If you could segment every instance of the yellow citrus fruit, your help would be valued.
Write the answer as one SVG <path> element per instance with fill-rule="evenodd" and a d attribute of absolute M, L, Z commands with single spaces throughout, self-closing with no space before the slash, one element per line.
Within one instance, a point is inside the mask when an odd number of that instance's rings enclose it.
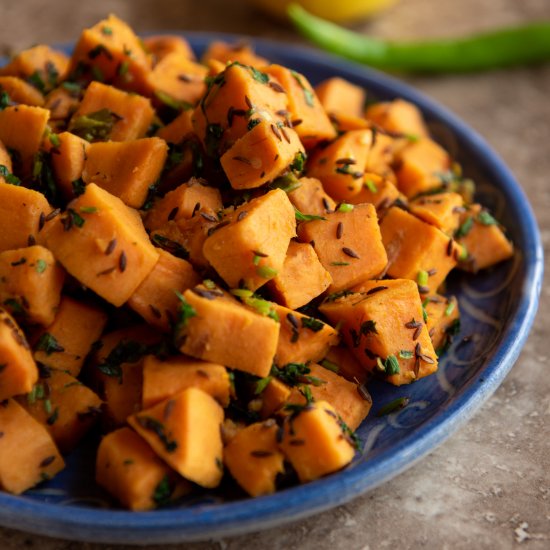
<path fill-rule="evenodd" d="M 318 16 L 335 22 L 350 21 L 367 17 L 381 11 L 397 1 L 398 0 L 249 0 L 255 5 L 270 14 L 279 17 L 286 17 L 286 9 L 289 4 L 295 2 L 301 5 L 311 13 Z"/>

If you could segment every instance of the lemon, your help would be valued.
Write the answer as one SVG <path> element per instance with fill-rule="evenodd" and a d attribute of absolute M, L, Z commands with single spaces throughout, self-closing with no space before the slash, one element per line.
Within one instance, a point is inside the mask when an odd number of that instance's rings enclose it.
<path fill-rule="evenodd" d="M 388 7 L 398 0 L 286 0 L 250 0 L 252 3 L 268 13 L 282 18 L 286 17 L 286 8 L 290 3 L 295 2 L 301 5 L 311 13 L 320 17 L 336 22 L 349 21 L 370 16 Z"/>

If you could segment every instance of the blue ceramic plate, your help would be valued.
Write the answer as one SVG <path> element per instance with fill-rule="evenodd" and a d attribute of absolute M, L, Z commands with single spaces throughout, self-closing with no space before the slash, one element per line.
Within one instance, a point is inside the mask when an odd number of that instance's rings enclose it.
<path fill-rule="evenodd" d="M 514 259 L 476 277 L 458 274 L 452 278 L 448 289 L 459 297 L 462 314 L 462 336 L 471 336 L 465 341 L 459 337 L 441 362 L 438 373 L 410 386 L 399 388 L 375 382 L 370 387 L 374 402 L 374 413 L 384 404 L 400 396 L 410 397 L 410 404 L 400 412 L 379 418 L 373 413 L 357 431 L 364 444 L 364 451 L 343 471 L 312 483 L 287 489 L 273 495 L 254 499 L 238 498 L 226 499 L 207 493 L 175 507 L 144 513 L 135 513 L 112 508 L 108 497 L 95 486 L 93 479 L 93 447 L 84 447 L 69 457 L 67 469 L 51 482 L 18 497 L 0 492 L 0 524 L 36 533 L 85 541 L 146 544 L 188 541 L 248 532 L 275 526 L 314 514 L 346 502 L 393 477 L 418 461 L 468 420 L 496 389 L 515 362 L 526 339 L 536 312 L 543 270 L 543 255 L 537 224 L 523 191 L 508 169 L 488 145 L 471 129 L 439 105 L 400 82 L 376 72 L 314 51 L 273 42 L 251 39 L 260 55 L 303 72 L 314 83 L 338 75 L 366 88 L 372 96 L 381 99 L 402 97 L 421 107 L 435 137 L 464 165 L 465 174 L 476 181 L 480 201 L 492 208 L 507 228 L 518 252 Z M 191 33 L 186 35 L 199 55 L 212 39 L 236 40 L 240 37 Z"/>

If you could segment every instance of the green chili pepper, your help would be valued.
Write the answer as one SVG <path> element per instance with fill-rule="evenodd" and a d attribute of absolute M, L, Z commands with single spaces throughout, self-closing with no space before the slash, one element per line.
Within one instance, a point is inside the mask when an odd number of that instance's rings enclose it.
<path fill-rule="evenodd" d="M 440 73 L 452 73 L 469 72 L 538 63 L 550 60 L 550 21 L 532 23 L 520 26 L 505 28 L 464 38 L 419 41 L 415 42 L 394 42 L 375 39 L 349 30 L 312 15 L 297 4 L 291 4 L 288 9 L 288 15 L 300 33 L 322 48 L 343 57 L 380 69 L 401 72 Z"/>

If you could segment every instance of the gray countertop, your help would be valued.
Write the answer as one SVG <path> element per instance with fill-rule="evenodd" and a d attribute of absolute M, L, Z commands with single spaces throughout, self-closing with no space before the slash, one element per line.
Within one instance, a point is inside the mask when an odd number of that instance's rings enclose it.
<path fill-rule="evenodd" d="M 473 420 L 421 462 L 388 483 L 346 505 L 282 528 L 223 540 L 184 545 L 192 550 L 272 548 L 327 549 L 430 548 L 475 549 L 516 548 L 543 549 L 550 548 L 550 340 L 546 326 L 550 321 L 550 284 L 543 286 L 539 312 L 527 344 L 510 375 Z M 482 134 L 501 155 L 523 185 L 538 218 L 548 259 L 550 236 L 550 64 L 540 67 L 466 76 L 409 78 L 409 82 L 445 105 Z M 296 41 L 296 36 L 287 28 L 249 10 L 244 2 L 173 0 L 96 0 L 89 2 L 26 0 L 0 0 L 0 48 L 21 48 L 37 43 L 75 40 L 80 29 L 113 12 L 130 23 L 138 31 L 173 29 L 211 30 L 242 33 Z M 406 0 L 395 6 L 376 20 L 362 25 L 367 32 L 388 37 L 450 36 L 507 24 L 550 18 L 550 0 Z M 65 542 L 0 528 L 0 549 L 13 550 L 26 547 L 47 550 L 87 549 L 100 550 L 108 546 Z"/>

